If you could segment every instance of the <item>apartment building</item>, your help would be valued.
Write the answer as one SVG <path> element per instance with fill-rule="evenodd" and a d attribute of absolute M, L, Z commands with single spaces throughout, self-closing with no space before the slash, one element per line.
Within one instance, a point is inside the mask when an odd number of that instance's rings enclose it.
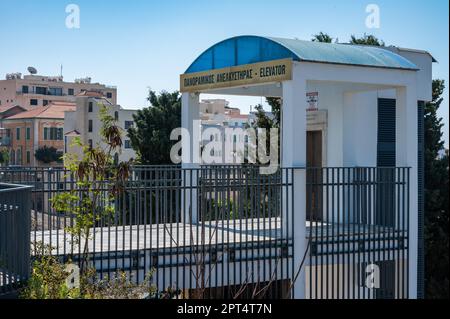
<path fill-rule="evenodd" d="M 70 102 L 60 102 L 53 102 L 45 106 L 38 107 L 9 116 L 2 119 L 2 147 L 6 147 L 10 154 L 9 165 L 29 166 L 45 166 L 50 164 L 54 166 L 59 163 L 42 163 L 35 158 L 35 152 L 40 148 L 44 146 L 56 148 L 58 152 L 63 153 L 64 145 L 63 137 L 64 119 L 64 111 L 73 111 L 75 108 L 75 104 Z"/>
<path fill-rule="evenodd" d="M 0 108 L 6 107 L 7 108 L 19 105 L 27 109 L 45 106 L 53 102 L 75 102 L 75 96 L 85 91 L 97 91 L 112 103 L 117 104 L 117 88 L 98 83 L 93 83 L 90 77 L 77 79 L 73 82 L 64 81 L 63 76 L 43 76 L 34 74 L 26 75 L 22 77 L 21 73 L 6 74 L 5 80 L 0 80 Z"/>
<path fill-rule="evenodd" d="M 132 148 L 130 141 L 126 134 L 126 130 L 130 127 L 134 125 L 133 119 L 133 115 L 137 111 L 124 109 L 120 106 L 112 103 L 100 93 L 95 91 L 85 91 L 76 96 L 76 109 L 65 111 L 64 124 L 64 153 L 72 152 L 81 155 L 81 148 L 72 145 L 73 139 L 76 137 L 80 138 L 83 144 L 93 146 L 102 145 L 101 137 L 99 133 L 102 124 L 99 117 L 99 110 L 101 105 L 107 105 L 111 113 L 118 122 L 118 125 L 124 130 L 123 143 L 122 149 L 114 155 L 116 161 L 126 161 L 137 156 Z"/>
<path fill-rule="evenodd" d="M 209 124 L 219 124 L 228 127 L 242 127 L 249 123 L 249 116 L 246 114 L 242 114 L 239 108 L 230 107 L 228 101 L 224 99 L 205 99 L 200 102 L 200 111 L 202 123 Z"/>
<path fill-rule="evenodd" d="M 233 130 L 236 129 L 244 129 L 252 125 L 248 114 L 241 114 L 240 108 L 230 107 L 228 100 L 222 99 L 204 99 L 199 104 L 201 122 L 202 140 L 202 145 L 203 147 L 207 145 L 211 142 L 231 141 L 236 142 L 248 142 L 248 138 L 243 130 Z M 225 144 L 222 142 L 220 149 L 213 148 L 209 151 L 211 163 L 219 164 L 224 163 L 229 156 L 236 157 L 237 150 L 231 151 L 231 154 L 226 154 Z"/>

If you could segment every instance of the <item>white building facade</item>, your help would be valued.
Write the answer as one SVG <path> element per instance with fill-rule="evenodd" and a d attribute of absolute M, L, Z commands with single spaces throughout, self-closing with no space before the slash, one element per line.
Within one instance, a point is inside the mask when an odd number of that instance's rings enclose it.
<path fill-rule="evenodd" d="M 292 291 L 295 298 L 329 298 L 347 284 L 333 277 L 345 263 L 348 273 L 353 273 L 371 255 L 364 249 L 351 253 L 339 246 L 328 246 L 329 252 L 321 252 L 331 259 L 328 263 L 310 257 L 306 267 L 301 267 L 303 255 L 324 247 L 308 242 L 309 233 L 319 226 L 307 222 L 311 201 L 317 200 L 322 209 L 332 214 L 315 219 L 330 225 L 357 225 L 375 229 L 391 226 L 392 233 L 403 234 L 395 249 L 383 239 L 383 244 L 376 244 L 368 239 L 368 250 L 392 250 L 369 261 L 380 264 L 383 272 L 392 264 L 391 279 L 383 289 L 393 298 L 417 298 L 421 296 L 423 284 L 423 123 L 421 118 L 424 103 L 431 100 L 432 66 L 434 59 L 428 52 L 392 47 L 382 48 L 341 44 L 332 44 L 264 37 L 244 36 L 225 40 L 208 49 L 196 59 L 181 77 L 182 107 L 182 126 L 193 133 L 196 121 L 200 118 L 200 98 L 202 93 L 272 97 L 282 98 L 280 167 L 299 169 L 289 178 L 296 193 L 292 199 L 283 198 L 285 205 L 294 211 L 295 217 L 286 216 L 281 231 L 290 234 L 294 247 L 292 269 L 300 269 Z M 331 178 L 326 169 L 340 168 L 342 172 L 364 168 L 377 174 L 385 168 L 408 172 L 405 181 L 393 185 L 405 185 L 403 196 L 399 189 L 393 187 L 384 201 L 392 201 L 394 218 L 383 213 L 378 195 L 365 196 L 372 212 L 367 214 L 363 222 L 360 218 L 363 210 L 355 203 L 345 208 L 343 195 L 338 193 L 336 198 L 328 198 L 334 187 L 350 184 L 352 192 L 362 185 L 369 185 L 371 178 L 365 176 L 365 183 L 352 174 L 347 182 L 338 176 L 336 186 L 325 186 L 325 182 L 320 181 L 320 199 L 311 199 L 308 191 L 309 169 L 319 167 L 328 175 L 321 175 L 320 180 Z M 187 149 L 183 164 L 184 168 L 200 168 L 202 163 L 194 156 L 201 151 L 194 140 L 184 145 Z M 347 289 L 370 295 L 369 291 L 357 282 L 358 275 L 349 278 Z M 365 245 L 367 240 L 353 234 L 349 242 Z M 187 201 L 186 209 L 197 210 L 196 203 Z M 380 194 L 383 187 L 378 176 L 376 187 Z M 312 104 L 308 96 L 316 97 Z M 350 202 L 357 196 L 353 192 Z M 351 299 L 350 291 L 346 296 Z M 370 236 L 370 230 L 364 236 Z"/>
<path fill-rule="evenodd" d="M 137 111 L 124 109 L 119 105 L 114 105 L 105 98 L 95 93 L 91 93 L 87 92 L 86 94 L 77 96 L 76 101 L 76 110 L 72 112 L 66 112 L 64 120 L 64 149 L 65 153 L 70 152 L 75 152 L 80 155 L 80 149 L 72 145 L 72 141 L 74 137 L 78 137 L 84 145 L 99 146 L 104 146 L 99 133 L 102 125 L 99 116 L 99 110 L 101 105 L 105 105 L 117 122 L 119 127 L 123 129 L 123 146 L 120 151 L 114 154 L 115 160 L 122 161 L 126 161 L 136 158 L 136 152 L 132 149 L 130 140 L 127 135 L 128 128 L 134 125 L 133 115 Z"/>

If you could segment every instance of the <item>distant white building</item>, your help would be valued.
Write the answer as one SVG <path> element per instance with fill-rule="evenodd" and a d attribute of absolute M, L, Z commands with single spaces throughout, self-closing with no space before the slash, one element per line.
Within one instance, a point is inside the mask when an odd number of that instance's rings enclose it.
<path fill-rule="evenodd" d="M 227 163 L 227 156 L 235 157 L 239 151 L 236 148 L 228 150 L 228 155 L 225 142 L 232 142 L 236 144 L 244 142 L 248 142 L 248 137 L 246 137 L 245 129 L 252 126 L 248 114 L 241 114 L 239 108 L 234 108 L 229 106 L 229 102 L 224 99 L 205 99 L 200 102 L 201 127 L 202 135 L 202 148 L 209 144 L 211 149 L 208 153 L 213 161 L 206 164 L 222 164 Z M 213 147 L 212 142 L 216 142 L 217 147 Z"/>
<path fill-rule="evenodd" d="M 127 161 L 132 158 L 136 158 L 136 154 L 132 147 L 126 132 L 128 128 L 134 125 L 133 116 L 137 111 L 124 109 L 119 105 L 114 105 L 100 94 L 93 92 L 87 91 L 78 95 L 76 99 L 76 111 L 65 112 L 64 125 L 64 153 L 72 152 L 81 153 L 81 150 L 77 147 L 72 146 L 72 142 L 75 137 L 79 137 L 84 145 L 98 146 L 103 144 L 100 134 L 101 122 L 99 116 L 99 105 L 103 104 L 108 106 L 112 115 L 118 121 L 118 125 L 124 130 L 123 143 L 122 149 L 114 155 L 116 160 L 123 161 Z"/>

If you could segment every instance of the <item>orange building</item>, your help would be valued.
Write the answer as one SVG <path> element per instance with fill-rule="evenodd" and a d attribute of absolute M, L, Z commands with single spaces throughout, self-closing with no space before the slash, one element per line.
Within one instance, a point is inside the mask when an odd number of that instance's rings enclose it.
<path fill-rule="evenodd" d="M 10 153 L 9 164 L 23 166 L 44 166 L 46 163 L 39 162 L 35 157 L 35 151 L 44 146 L 53 147 L 63 154 L 64 148 L 64 136 L 63 132 L 64 126 L 64 111 L 74 111 L 76 107 L 75 103 L 67 102 L 53 102 L 44 107 L 36 107 L 31 110 L 19 113 L 2 119 L 4 140 L 8 142 L 1 146 L 8 148 Z M 56 164 L 52 163 L 53 167 Z"/>

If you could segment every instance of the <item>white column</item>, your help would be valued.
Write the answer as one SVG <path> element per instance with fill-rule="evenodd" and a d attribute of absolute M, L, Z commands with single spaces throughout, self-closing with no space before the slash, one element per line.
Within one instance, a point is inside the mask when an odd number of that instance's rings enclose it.
<path fill-rule="evenodd" d="M 416 84 L 411 84 L 407 86 L 397 89 L 396 131 L 396 165 L 403 167 L 410 167 L 409 192 L 409 290 L 409 298 L 413 299 L 417 298 L 417 256 L 418 242 L 417 238 L 418 234 L 418 177 L 417 173 L 418 165 L 417 117 L 417 107 Z"/>
<path fill-rule="evenodd" d="M 198 193 L 196 189 L 200 164 L 199 159 L 200 147 L 199 124 L 200 117 L 199 110 L 199 94 L 195 93 L 182 93 L 182 128 L 186 129 L 189 133 L 189 139 L 183 137 L 182 144 L 182 153 L 186 155 L 183 157 L 182 168 L 187 170 L 182 173 L 183 185 L 187 187 L 186 191 L 182 193 L 182 210 L 183 214 L 182 218 L 182 222 L 189 223 L 197 223 L 198 221 L 197 197 Z"/>
<path fill-rule="evenodd" d="M 299 65 L 294 65 L 293 72 L 293 79 L 290 81 L 284 81 L 282 87 L 283 97 L 281 123 L 281 161 L 282 167 L 295 167 L 302 168 L 306 167 L 306 110 L 307 106 L 306 99 L 306 77 L 301 72 Z M 289 194 L 289 201 L 283 195 L 283 233 L 288 234 L 293 239 L 294 245 L 294 276 L 299 269 L 306 247 L 306 172 L 303 168 L 294 170 L 293 179 L 294 194 Z M 305 267 L 304 265 L 294 285 L 294 297 L 298 299 L 305 297 Z M 296 215 L 292 220 L 292 214 Z M 292 226 L 295 231 L 292 234 Z"/>

